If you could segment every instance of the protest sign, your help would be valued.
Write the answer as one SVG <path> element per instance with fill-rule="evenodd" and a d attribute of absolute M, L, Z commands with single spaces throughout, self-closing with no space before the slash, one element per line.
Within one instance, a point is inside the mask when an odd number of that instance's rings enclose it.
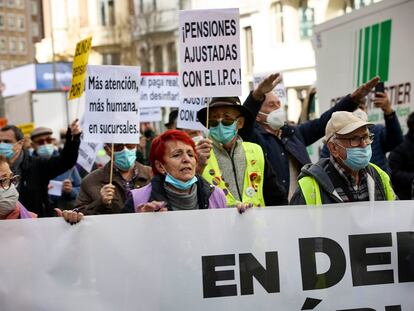
<path fill-rule="evenodd" d="M 147 108 L 140 108 L 140 122 L 158 122 L 162 120 L 161 108 L 159 107 L 155 107 L 149 108 L 151 107 Z"/>
<path fill-rule="evenodd" d="M 197 97 L 201 96 L 210 97 L 214 94 L 214 96 L 241 96 L 241 71 L 240 48 L 239 13 L 239 9 L 215 9 L 213 10 L 198 10 L 180 11 L 179 16 L 180 63 L 180 93 L 182 97 Z"/>
<path fill-rule="evenodd" d="M 204 131 L 208 131 L 206 127 L 205 127 L 198 121 L 197 117 L 197 113 L 200 109 L 204 108 L 207 104 L 207 98 L 183 98 L 180 105 L 177 120 L 177 128 L 190 129 Z"/>
<path fill-rule="evenodd" d="M 86 83 L 86 97 L 83 129 L 84 135 L 84 140 L 88 142 L 115 143 L 139 143 L 139 110 L 140 68 L 131 66 L 88 66 L 88 75 Z"/>
<path fill-rule="evenodd" d="M 178 77 L 178 73 L 150 73 L 141 73 L 140 108 L 165 107 L 178 107 L 180 103 L 179 92 Z"/>
<path fill-rule="evenodd" d="M 32 122 L 30 123 L 20 124 L 16 126 L 21 130 L 25 137 L 29 137 L 30 133 L 34 130 L 35 126 L 36 125 Z"/>
<path fill-rule="evenodd" d="M 414 207 L 411 201 L 390 202 L 361 202 L 353 204 L 334 204 L 317 207 L 294 206 L 257 208 L 240 215 L 233 209 L 189 211 L 102 216 L 88 216 L 76 226 L 70 226 L 61 218 L 34 220 L 0 221 L 0 273 L 2 277 L 0 296 L 2 310 L 61 310 L 122 311 L 143 310 L 185 310 L 272 311 L 276 310 L 355 311 L 410 311 L 414 309 L 414 274 L 412 270 L 414 247 Z M 18 296 L 9 294 L 18 288 Z"/>
<path fill-rule="evenodd" d="M 87 172 L 91 172 L 94 163 L 97 155 L 98 151 L 103 148 L 103 144 L 99 143 L 95 143 L 87 142 L 84 140 L 82 140 L 79 148 L 79 152 L 78 156 L 77 163 L 84 168 Z"/>
<path fill-rule="evenodd" d="M 282 105 L 285 106 L 287 105 L 287 96 L 286 91 L 283 80 L 277 84 L 273 90 L 273 92 L 279 99 Z M 274 72 L 267 72 L 269 73 L 265 73 L 255 74 L 253 76 L 253 87 L 256 88 L 260 83 L 262 81 L 271 74 Z M 281 76 L 283 77 L 282 73 Z"/>
<path fill-rule="evenodd" d="M 62 194 L 63 183 L 64 182 L 55 180 L 51 180 L 49 181 L 48 190 L 48 194 L 50 195 L 61 196 Z"/>
<path fill-rule="evenodd" d="M 84 90 L 85 81 L 86 75 L 86 69 L 88 62 L 89 54 L 91 49 L 92 41 L 92 36 L 78 42 L 76 46 L 74 59 L 73 61 L 72 78 L 71 87 L 69 93 L 69 100 L 76 98 L 79 98 L 82 94 Z"/>

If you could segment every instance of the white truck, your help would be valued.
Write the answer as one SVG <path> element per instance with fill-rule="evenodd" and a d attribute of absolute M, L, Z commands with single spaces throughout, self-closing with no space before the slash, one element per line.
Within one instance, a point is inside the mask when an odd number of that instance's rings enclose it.
<path fill-rule="evenodd" d="M 414 109 L 413 89 L 414 85 L 414 0 L 384 0 L 348 14 L 315 26 L 312 41 L 315 52 L 317 77 L 317 95 L 320 113 L 324 112 L 336 103 L 338 99 L 354 90 L 358 86 L 376 76 L 380 77 L 385 84 L 385 88 L 404 132 L 406 131 L 406 118 Z M 373 106 L 368 98 L 368 114 L 370 122 L 379 123 L 383 122 L 383 114 L 381 110 Z M 312 147 L 312 161 L 317 161 L 320 142 Z"/>
<path fill-rule="evenodd" d="M 4 98 L 5 108 L 5 115 L 9 124 L 17 125 L 33 123 L 35 127 L 44 126 L 51 128 L 54 134 L 53 136 L 59 140 L 59 131 L 66 128 L 69 122 L 75 118 L 76 111 L 76 107 L 71 107 L 67 100 L 67 91 L 28 91 L 21 94 Z"/>

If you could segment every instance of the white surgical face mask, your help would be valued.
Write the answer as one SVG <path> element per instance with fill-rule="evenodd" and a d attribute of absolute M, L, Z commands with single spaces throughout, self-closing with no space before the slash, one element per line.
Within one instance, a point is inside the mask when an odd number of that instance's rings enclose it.
<path fill-rule="evenodd" d="M 280 108 L 275 110 L 274 110 L 268 114 L 261 112 L 259 112 L 260 114 L 265 115 L 267 116 L 265 124 L 269 125 L 272 129 L 277 130 L 281 128 L 284 124 L 286 120 L 284 111 L 282 111 L 284 110 Z"/>
<path fill-rule="evenodd" d="M 17 201 L 18 201 L 19 195 L 16 188 L 14 184 L 11 184 L 10 188 L 6 190 L 1 187 L 0 188 L 0 217 L 4 217 L 10 214 L 16 207 Z"/>

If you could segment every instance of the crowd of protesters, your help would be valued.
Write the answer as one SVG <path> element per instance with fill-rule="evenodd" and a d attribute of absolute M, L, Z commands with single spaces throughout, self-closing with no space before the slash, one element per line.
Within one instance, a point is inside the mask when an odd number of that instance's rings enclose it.
<path fill-rule="evenodd" d="M 320 118 L 295 125 L 287 122 L 283 108 L 278 98 L 272 91 L 280 81 L 279 74 L 272 74 L 261 82 L 248 96 L 243 105 L 237 97 L 217 97 L 210 100 L 208 106 L 197 113 L 198 120 L 208 129 L 208 135 L 192 130 L 177 128 L 177 111 L 171 111 L 165 132 L 156 134 L 150 124 L 144 124 L 141 139 L 137 138 L 137 144 L 104 144 L 104 150 L 112 161 L 86 175 L 76 163 L 80 145 L 81 131 L 77 120 L 68 127 L 62 148 L 57 148 L 54 143 L 52 130 L 46 127 L 38 127 L 26 138 L 16 126 L 8 125 L 0 129 L 0 219 L 11 219 L 62 216 L 70 223 L 77 223 L 86 215 L 174 211 L 221 208 L 234 208 L 242 214 L 247 208 L 284 205 L 316 205 L 334 203 L 405 199 L 413 199 L 414 161 L 414 112 L 407 119 L 408 132 L 404 137 L 394 110 L 385 92 L 372 92 L 380 78 L 374 78 L 341 99 L 336 105 L 321 114 Z M 368 123 L 365 101 L 367 96 L 372 96 L 374 105 L 383 110 L 385 125 Z M 325 144 L 318 162 L 313 164 L 305 148 L 322 138 Z M 47 193 L 54 184 L 50 181 L 61 182 L 61 194 Z"/>

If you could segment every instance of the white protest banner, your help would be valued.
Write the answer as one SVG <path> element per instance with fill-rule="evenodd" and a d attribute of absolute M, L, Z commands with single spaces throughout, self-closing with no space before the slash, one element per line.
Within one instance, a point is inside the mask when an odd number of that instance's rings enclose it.
<path fill-rule="evenodd" d="M 57 310 L 61 311 L 82 310 L 94 311 L 183 310 L 272 311 L 276 310 L 355 311 L 414 311 L 414 273 L 412 269 L 414 261 L 414 207 L 411 201 L 391 202 L 363 202 L 352 204 L 334 204 L 316 208 L 292 206 L 257 208 L 240 215 L 233 209 L 128 214 L 124 215 L 88 216 L 77 225 L 71 226 L 61 218 L 0 221 L 0 298 L 2 311 Z"/>
<path fill-rule="evenodd" d="M 88 172 L 91 172 L 93 165 L 95 161 L 96 157 L 98 151 L 103 148 L 103 144 L 99 143 L 95 143 L 87 142 L 84 140 L 82 140 L 79 148 L 79 152 L 77 162 L 80 165 Z"/>
<path fill-rule="evenodd" d="M 140 108 L 165 107 L 178 107 L 180 103 L 179 89 L 178 80 L 178 73 L 174 72 L 170 73 L 152 73 L 146 72 L 141 74 Z"/>
<path fill-rule="evenodd" d="M 180 64 L 180 91 L 181 97 L 211 97 L 213 93 L 215 96 L 240 96 L 242 91 L 241 84 L 240 36 L 239 25 L 239 9 L 215 9 L 213 10 L 198 10 L 180 11 L 179 16 Z"/>
<path fill-rule="evenodd" d="M 150 108 L 140 108 L 140 122 L 158 122 L 162 120 L 162 116 L 161 109 L 160 107 L 154 107 Z"/>
<path fill-rule="evenodd" d="M 84 135 L 84 140 L 88 142 L 115 143 L 139 143 L 139 111 L 140 67 L 126 66 L 88 66 L 88 74 L 86 84 L 86 96 L 83 131 Z"/>
<path fill-rule="evenodd" d="M 281 82 L 277 84 L 273 90 L 273 93 L 278 97 L 280 101 L 283 106 L 287 105 L 287 97 L 286 90 L 284 85 L 283 80 Z M 274 72 L 269 72 L 267 73 L 254 74 L 253 77 L 253 87 L 256 88 L 260 83 L 262 81 L 267 77 Z M 283 77 L 282 73 L 281 76 Z"/>
<path fill-rule="evenodd" d="M 206 107 L 208 98 L 183 98 L 180 105 L 177 120 L 177 127 L 184 129 L 190 129 L 204 131 L 208 131 L 206 127 L 205 127 L 198 121 L 197 116 L 197 112 L 202 108 Z"/>

